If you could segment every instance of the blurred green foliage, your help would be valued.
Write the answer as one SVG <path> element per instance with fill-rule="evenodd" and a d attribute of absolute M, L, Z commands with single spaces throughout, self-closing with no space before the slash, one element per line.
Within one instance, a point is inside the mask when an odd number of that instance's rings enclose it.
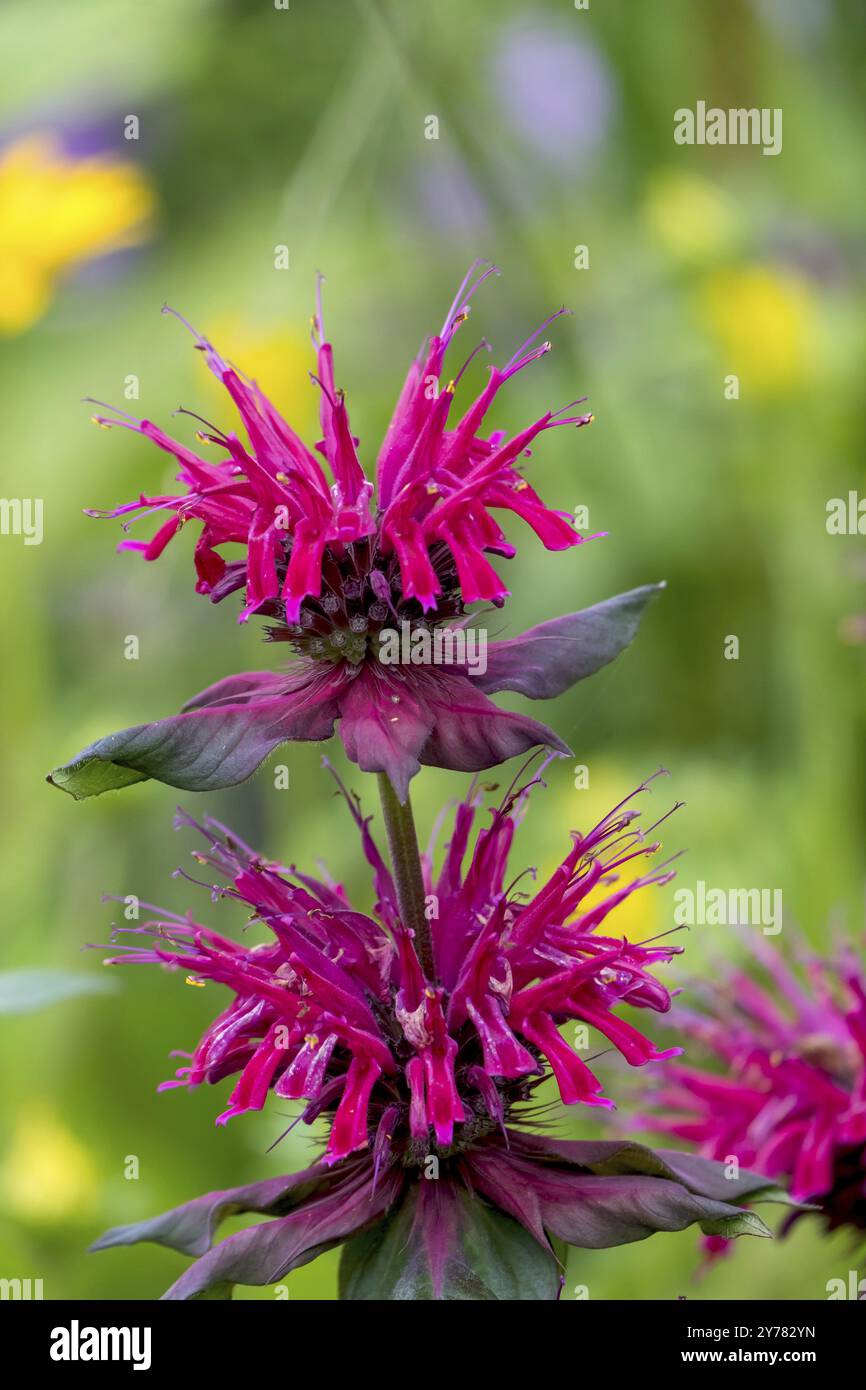
<path fill-rule="evenodd" d="M 587 12 L 553 0 L 399 5 L 389 0 L 210 3 L 206 0 L 78 0 L 39 8 L 9 0 L 0 11 L 0 45 L 10 70 L 0 96 L 0 136 L 95 127 L 111 157 L 138 162 L 153 184 L 158 209 L 147 244 L 62 276 L 41 319 L 0 343 L 5 495 L 44 498 L 44 544 L 0 537 L 4 728 L 3 968 L 101 969 L 82 944 L 106 941 L 113 913 L 100 893 L 131 894 L 240 929 L 239 916 L 170 876 L 190 845 L 170 829 L 175 796 L 154 783 L 79 806 L 43 785 L 44 771 L 103 732 L 164 714 L 220 675 L 269 664 L 256 630 L 192 594 L 191 539 L 182 535 L 156 566 L 113 552 L 118 526 L 81 515 L 161 488 L 171 470 L 140 438 L 92 430 L 85 395 L 123 404 L 127 377 L 140 379 L 139 413 L 164 423 L 179 403 L 225 424 L 229 418 L 182 328 L 158 313 L 167 300 L 237 357 L 314 440 L 316 427 L 307 334 L 316 269 L 326 271 L 326 321 L 365 460 L 371 462 L 411 354 L 440 321 L 467 264 L 478 254 L 496 261 L 506 274 L 477 300 L 472 321 L 503 361 L 546 314 L 566 302 L 575 315 L 554 325 L 554 352 L 503 395 L 496 423 L 512 428 L 584 394 L 597 417 L 593 429 L 548 435 L 532 461 L 533 478 L 552 505 L 589 508 L 590 530 L 609 534 L 567 554 L 550 555 L 521 533 L 503 633 L 659 577 L 669 582 L 630 653 L 541 714 L 569 740 L 591 783 L 576 791 L 571 764 L 556 765 L 518 840 L 516 868 L 551 865 L 569 830 L 604 812 L 661 762 L 674 774 L 652 793 L 660 813 L 674 797 L 688 804 L 666 827 L 666 848 L 689 847 L 680 882 L 782 887 L 788 939 L 826 946 L 831 918 L 862 940 L 864 647 L 843 641 L 845 620 L 865 606 L 863 540 L 826 534 L 826 501 L 863 486 L 862 92 L 864 11 L 852 3 L 593 3 Z M 154 1248 L 85 1256 L 94 1234 L 207 1191 L 299 1166 L 314 1156 L 306 1133 L 264 1152 L 288 1122 L 280 1105 L 216 1131 L 214 1093 L 154 1092 L 214 1010 L 216 995 L 151 970 L 123 974 L 118 992 L 3 1021 L 4 1122 L 0 1139 L 0 1272 L 44 1278 L 46 1296 L 153 1298 L 178 1273 L 178 1257 Z M 565 1294 L 586 1283 L 592 1298 L 818 1298 L 853 1259 L 843 1236 L 827 1242 L 804 1222 L 787 1244 L 751 1241 L 696 1284 L 697 1245 L 692 1235 L 655 1237 L 651 1246 L 572 1254 Z M 356 844 L 310 745 L 277 754 L 291 767 L 291 790 L 277 792 L 267 767 L 248 785 L 207 798 L 207 807 L 271 855 L 309 866 L 321 857 L 363 905 L 370 893 Z M 784 109 L 784 152 L 673 145 L 673 110 L 696 103 Z M 723 929 L 693 930 L 682 979 L 748 949 Z M 288 1278 L 292 1298 L 334 1298 L 334 1252 Z M 456 778 L 433 770 L 416 781 L 416 810 L 424 835 Z M 643 934 L 671 926 L 673 887 L 643 896 Z M 608 1090 L 624 1096 L 632 1079 L 604 1058 Z M 593 1133 L 584 1116 L 559 1112 L 563 1133 Z M 351 768 L 346 776 L 374 810 L 370 781 Z M 127 115 L 140 117 L 140 140 L 123 139 Z M 290 270 L 274 269 L 276 245 L 289 246 Z M 126 635 L 139 636 L 140 659 L 124 659 Z M 723 658 L 727 635 L 740 637 L 739 660 Z M 589 247 L 589 269 L 574 269 L 577 245 Z M 739 400 L 725 399 L 728 375 L 740 377 Z M 128 1155 L 139 1157 L 139 1180 L 124 1178 Z M 429 115 L 439 118 L 439 140 L 424 138 Z M 44 216 L 31 236 L 52 238 Z"/>

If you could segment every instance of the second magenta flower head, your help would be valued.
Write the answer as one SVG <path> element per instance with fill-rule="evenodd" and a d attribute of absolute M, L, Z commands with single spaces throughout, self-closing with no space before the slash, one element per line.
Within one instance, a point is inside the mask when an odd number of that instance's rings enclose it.
<path fill-rule="evenodd" d="M 327 1244 L 347 1242 L 342 1277 L 351 1297 L 553 1298 L 560 1287 L 550 1238 L 588 1247 L 615 1245 L 696 1223 L 711 1235 L 769 1234 L 741 1202 L 772 1195 L 773 1182 L 746 1172 L 730 1184 L 714 1163 L 625 1143 L 580 1143 L 537 1135 L 537 1087 L 552 1074 L 564 1104 L 611 1107 L 599 1080 L 561 1031 L 566 1024 L 609 1043 L 633 1067 L 679 1054 L 679 1047 L 660 1051 L 620 1010 L 668 1011 L 671 995 L 656 974 L 680 948 L 652 942 L 636 944 L 616 935 L 616 908 L 632 894 L 669 881 L 671 869 L 649 864 L 660 844 L 639 828 L 629 798 L 585 834 L 573 833 L 571 847 L 549 879 L 529 893 L 508 865 L 512 839 L 533 782 L 509 792 L 473 840 L 480 796 L 459 803 L 438 873 L 425 856 L 424 885 L 430 920 L 417 933 L 407 928 L 397 886 L 354 799 L 347 796 L 372 873 L 376 905 L 372 914 L 358 912 L 335 883 L 265 861 L 217 822 L 178 821 L 196 827 L 207 844 L 194 858 L 228 885 L 212 891 L 239 899 L 267 939 L 246 947 L 192 920 L 165 915 L 116 933 L 123 950 L 107 963 L 160 963 L 197 984 L 216 982 L 233 996 L 165 1087 L 193 1087 L 239 1076 L 218 1122 L 264 1106 L 269 1095 L 302 1103 L 301 1118 L 328 1122 L 323 1163 L 298 1176 L 204 1197 L 159 1218 L 106 1233 L 97 1248 L 152 1239 L 202 1257 L 169 1290 L 168 1298 L 229 1297 L 231 1285 L 273 1283 Z M 277 1217 L 208 1249 L 217 1219 L 233 1209 Z M 643 859 L 646 870 L 619 884 L 618 871 Z"/>

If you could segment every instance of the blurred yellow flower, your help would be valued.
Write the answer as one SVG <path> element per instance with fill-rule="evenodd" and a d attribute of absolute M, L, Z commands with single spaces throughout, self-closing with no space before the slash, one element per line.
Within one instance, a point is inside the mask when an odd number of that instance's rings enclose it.
<path fill-rule="evenodd" d="M 51 135 L 32 135 L 13 144 L 0 157 L 0 334 L 15 334 L 29 327 L 46 311 L 61 273 L 103 254 L 137 244 L 145 238 L 156 201 L 148 176 L 134 163 L 106 157 L 71 158 L 65 155 Z"/>
<path fill-rule="evenodd" d="M 711 329 L 718 339 L 723 353 L 725 371 L 739 376 L 743 395 L 770 395 L 799 385 L 813 369 L 817 328 L 815 297 L 807 283 L 792 271 L 779 267 L 753 265 L 716 271 L 707 278 L 701 294 L 701 303 Z"/>
<path fill-rule="evenodd" d="M 736 232 L 737 210 L 733 200 L 715 184 L 706 179 L 672 170 L 659 170 L 652 178 L 645 198 L 643 212 L 645 221 L 651 233 L 672 254 L 687 261 L 702 260 L 714 257 L 730 248 Z"/>
<path fill-rule="evenodd" d="M 241 317 L 223 317 L 207 324 L 207 336 L 223 356 L 248 378 L 253 379 L 297 432 L 307 439 L 317 428 L 317 394 L 310 381 L 309 373 L 316 361 L 309 339 L 283 331 L 270 329 L 257 330 Z M 207 374 L 210 405 L 201 412 L 223 429 L 237 429 L 237 411 L 222 385 L 208 370 Z"/>
<path fill-rule="evenodd" d="M 96 1186 L 96 1176 L 89 1154 L 75 1137 L 50 1110 L 43 1106 L 34 1106 L 22 1113 L 17 1122 L 0 1173 L 0 1191 L 4 1207 L 21 1218 L 54 1221 L 91 1206 Z"/>

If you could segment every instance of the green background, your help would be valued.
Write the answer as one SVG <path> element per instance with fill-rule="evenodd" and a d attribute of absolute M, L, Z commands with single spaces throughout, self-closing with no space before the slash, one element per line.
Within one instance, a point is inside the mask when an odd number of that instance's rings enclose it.
<path fill-rule="evenodd" d="M 513 867 L 552 868 L 573 827 L 586 827 L 661 763 L 673 777 L 654 785 L 653 808 L 688 803 L 666 827 L 665 849 L 688 848 L 678 882 L 783 889 L 786 943 L 826 947 L 834 929 L 863 938 L 863 651 L 856 614 L 866 607 L 866 549 L 860 537 L 827 535 L 826 502 L 863 486 L 862 127 L 863 9 L 852 2 L 609 3 L 389 3 L 294 0 L 285 12 L 268 3 L 100 0 L 32 5 L 10 0 L 0 9 L 0 138 L 97 121 L 110 156 L 139 163 L 152 181 L 159 208 L 140 248 L 61 276 L 42 318 L 0 341 L 4 495 L 44 498 L 44 544 L 0 536 L 3 673 L 2 968 L 41 966 L 100 974 L 100 953 L 79 954 L 84 942 L 106 942 L 112 916 L 100 893 L 133 894 L 238 930 L 241 917 L 170 875 L 191 844 L 170 829 L 176 794 L 154 782 L 80 805 L 45 786 L 44 773 L 103 732 L 166 714 L 221 675 L 269 664 L 256 626 L 192 593 L 192 536 L 181 535 L 157 565 L 114 552 L 118 524 L 82 516 L 167 485 L 167 459 L 131 434 L 93 430 L 85 395 L 127 406 L 191 439 L 191 422 L 168 417 L 180 403 L 226 426 L 231 417 L 181 326 L 158 313 L 167 300 L 247 367 L 312 441 L 317 438 L 308 333 L 316 270 L 326 272 L 326 322 L 364 460 L 371 464 L 411 354 L 440 321 L 466 266 L 477 254 L 496 261 L 505 273 L 477 297 L 454 362 L 484 333 L 500 363 L 560 303 L 575 311 L 553 328 L 554 351 L 501 395 L 493 423 L 512 429 L 583 394 L 597 417 L 591 430 L 556 430 L 538 442 L 530 476 L 551 506 L 589 508 L 590 527 L 607 538 L 551 556 L 517 523 L 505 632 L 663 577 L 669 584 L 625 657 L 538 714 L 562 732 L 589 773 L 589 789 L 576 790 L 572 764 L 556 765 L 519 836 Z M 86 1244 L 106 1226 L 144 1216 L 203 1192 L 299 1167 L 314 1156 L 307 1133 L 264 1152 L 285 1125 L 286 1102 L 216 1130 L 227 1088 L 156 1095 L 172 1048 L 189 1048 L 219 1004 L 216 989 L 186 990 L 180 979 L 147 969 L 111 975 L 116 991 L 3 1021 L 3 1123 L 0 1129 L 0 1275 L 44 1278 L 45 1297 L 153 1298 L 181 1271 L 181 1257 L 151 1247 L 86 1256 Z M 692 1232 L 606 1252 L 572 1252 L 565 1298 L 585 1283 L 591 1298 L 818 1298 L 856 1263 L 844 1235 L 827 1241 L 805 1222 L 786 1243 L 745 1240 L 700 1283 Z M 271 765 L 245 786 L 183 804 L 221 816 L 270 855 L 310 867 L 321 858 L 363 906 L 371 897 L 356 841 L 320 767 L 321 747 L 297 745 L 272 758 L 290 767 L 290 789 L 276 791 Z M 673 111 L 697 102 L 784 109 L 783 152 L 674 145 Z M 701 977 L 749 950 L 728 928 L 695 928 L 673 978 Z M 674 884 L 628 908 L 625 925 L 643 936 L 672 925 Z M 431 770 L 414 784 L 422 834 L 463 779 Z M 336 1253 L 288 1277 L 291 1298 L 334 1298 Z M 609 1056 L 599 1066 L 613 1097 L 627 1098 L 635 1077 Z M 563 1134 L 597 1133 L 583 1114 L 558 1111 Z M 353 769 L 348 778 L 373 810 L 370 781 Z M 123 140 L 123 118 L 139 115 L 141 140 Z M 128 375 L 140 378 L 140 402 L 123 399 Z M 289 270 L 274 269 L 274 246 L 289 247 Z M 139 637 L 139 660 L 124 658 L 126 636 Z M 589 269 L 575 269 L 575 246 L 589 247 Z M 138 1180 L 123 1177 L 128 1155 L 139 1158 Z M 739 660 L 724 657 L 728 636 L 739 637 Z M 739 376 L 739 400 L 724 395 L 729 375 Z M 439 118 L 439 140 L 424 138 L 429 116 Z M 667 1041 L 654 1015 L 636 1021 Z"/>

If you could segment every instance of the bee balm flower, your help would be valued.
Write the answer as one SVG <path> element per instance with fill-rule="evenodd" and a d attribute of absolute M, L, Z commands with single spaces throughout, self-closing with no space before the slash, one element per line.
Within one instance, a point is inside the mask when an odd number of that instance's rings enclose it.
<path fill-rule="evenodd" d="M 538 745 L 568 752 L 567 745 L 543 723 L 499 709 L 487 696 L 506 689 L 550 699 L 614 658 L 633 637 L 643 608 L 658 586 L 647 586 L 532 629 L 521 637 L 490 644 L 483 671 L 455 658 L 445 665 L 385 664 L 382 655 L 383 634 L 399 632 L 407 644 L 447 630 L 451 641 L 471 619 L 465 605 L 482 600 L 500 607 L 509 592 L 486 556 L 514 554 L 495 516 L 510 511 L 528 523 L 549 550 L 564 550 L 582 541 L 566 514 L 546 507 L 520 470 L 534 440 L 553 427 L 586 425 L 591 415 L 549 411 L 512 437 L 483 433 L 485 417 L 504 384 L 550 349 L 535 333 L 503 368 L 492 367 L 483 392 L 449 428 L 449 415 L 461 374 L 441 386 L 444 357 L 480 286 L 494 271 L 472 269 L 427 350 L 412 364 L 378 458 L 375 489 L 362 468 L 342 393 L 335 386 L 332 347 L 324 338 L 321 307 L 314 318 L 323 437 L 313 452 L 305 445 L 254 383 L 246 380 L 202 337 L 196 343 L 236 406 L 248 439 L 207 429 L 198 435 L 224 455 L 210 463 L 151 423 L 119 414 L 95 418 L 140 433 L 178 460 L 183 493 L 143 497 L 108 514 L 114 516 L 167 511 L 170 515 L 149 541 L 126 539 L 120 545 L 154 561 L 188 522 L 201 523 L 195 550 L 196 588 L 216 602 L 245 588 L 242 620 L 255 614 L 268 620 L 268 637 L 296 656 L 287 669 L 228 676 L 189 701 L 180 715 L 100 738 L 49 779 L 80 798 L 153 777 L 186 790 L 209 790 L 244 781 L 276 745 L 288 740 L 323 740 L 338 730 L 348 754 L 363 770 L 387 773 L 402 802 L 422 763 L 466 771 L 481 770 Z M 244 560 L 226 562 L 220 550 L 231 542 L 247 548 Z"/>
<path fill-rule="evenodd" d="M 113 961 L 161 962 L 195 982 L 216 981 L 234 996 L 168 1085 L 191 1087 L 238 1075 L 221 1121 L 264 1106 L 269 1094 L 301 1102 L 304 1121 L 326 1116 L 330 1132 L 322 1162 L 305 1173 L 203 1198 L 153 1221 L 107 1233 L 99 1247 L 152 1238 L 202 1256 L 167 1297 L 229 1296 L 232 1283 L 271 1283 L 320 1250 L 353 1237 L 342 1272 L 350 1297 L 557 1297 L 559 1281 L 548 1237 L 589 1246 L 611 1245 L 699 1222 L 704 1230 L 725 1235 L 764 1227 L 735 1203 L 769 1185 L 749 1175 L 731 1185 L 711 1165 L 679 1155 L 655 1155 L 633 1144 L 561 1142 L 528 1133 L 521 1107 L 551 1074 L 565 1103 L 610 1106 L 599 1080 L 559 1030 L 574 1020 L 598 1033 L 634 1067 L 666 1055 L 618 1012 L 622 1007 L 666 1011 L 670 995 L 652 972 L 679 948 L 629 942 L 610 933 L 617 905 L 631 894 L 671 876 L 664 865 L 614 887 L 616 871 L 658 850 L 632 826 L 638 812 L 620 806 L 586 834 L 573 834 L 571 847 L 550 879 L 530 895 L 508 886 L 508 858 L 516 820 L 530 788 L 509 793 L 469 848 L 478 803 L 471 797 L 459 805 L 439 873 L 426 860 L 424 889 L 436 909 L 423 942 L 402 921 L 395 884 L 355 800 L 348 799 L 373 875 L 376 905 L 370 916 L 354 909 L 339 886 L 265 861 L 213 820 L 198 827 L 208 843 L 199 860 L 231 885 L 222 891 L 246 904 L 269 939 L 247 948 L 186 918 L 165 916 L 117 934 L 130 942 Z M 265 1211 L 276 1220 L 233 1236 L 206 1253 L 216 1219 L 227 1210 Z M 506 1242 L 489 1269 L 477 1242 Z"/>
<path fill-rule="evenodd" d="M 695 1062 L 687 1067 L 678 1063 L 667 1070 L 664 1082 L 648 1096 L 658 1109 L 641 1123 L 695 1146 L 702 1155 L 729 1161 L 732 1156 L 756 1171 L 789 1184 L 793 1199 L 818 1206 L 829 1229 L 846 1226 L 866 1231 L 866 983 L 862 966 L 847 950 L 833 964 L 809 957 L 800 976 L 771 947 L 759 946 L 760 958 L 771 980 L 768 989 L 741 971 L 732 971 L 726 981 L 707 995 L 713 1013 L 677 1012 L 676 1023 L 695 1043 Z"/>
<path fill-rule="evenodd" d="M 386 601 L 397 579 L 403 600 L 415 600 L 422 612 L 435 614 L 442 602 L 448 609 L 458 587 L 464 601 L 502 602 L 509 592 L 485 556 L 515 554 L 492 513 L 510 510 L 526 520 L 548 549 L 564 550 L 582 541 L 567 514 L 546 507 L 518 468 L 536 437 L 556 426 L 589 424 L 592 415 L 548 412 L 509 440 L 501 430 L 485 437 L 481 432 L 486 415 L 504 385 L 551 349 L 550 342 L 536 343 L 553 314 L 503 368 L 491 367 L 486 388 L 449 430 L 448 421 L 460 376 L 441 385 L 445 355 L 460 325 L 469 318 L 471 296 L 496 270 L 475 265 L 465 278 L 440 330 L 412 365 L 378 457 L 375 489 L 362 467 L 342 391 L 335 384 L 332 346 L 324 337 L 321 299 L 313 321 L 322 436 L 314 451 L 306 446 L 254 383 L 245 379 L 204 337 L 194 335 L 208 365 L 230 394 L 248 438 L 200 429 L 198 439 L 221 450 L 223 458 L 211 464 L 149 422 L 116 413 L 94 417 L 101 426 L 118 425 L 144 435 L 177 460 L 185 493 L 145 497 L 107 513 L 112 516 L 166 509 L 171 514 L 150 541 L 124 540 L 120 546 L 156 560 L 185 523 L 196 519 L 202 526 L 195 552 L 198 591 L 218 600 L 245 584 L 247 597 L 240 620 L 276 605 L 288 624 L 300 623 L 306 600 L 326 597 L 338 580 L 355 580 L 367 596 Z M 228 566 L 218 549 L 231 541 L 247 546 L 246 561 Z M 359 554 L 348 548 L 367 542 Z"/>

